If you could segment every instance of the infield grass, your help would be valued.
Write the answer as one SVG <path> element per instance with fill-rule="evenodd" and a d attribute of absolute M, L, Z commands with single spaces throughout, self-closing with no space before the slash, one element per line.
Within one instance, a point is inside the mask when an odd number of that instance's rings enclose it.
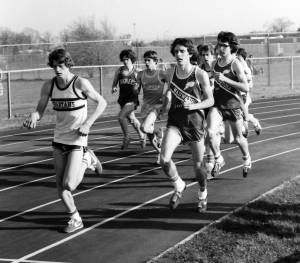
<path fill-rule="evenodd" d="M 234 213 L 218 223 L 214 224 L 203 231 L 196 235 L 190 240 L 167 253 L 160 258 L 150 263 L 177 263 L 181 262 L 198 263 L 273 263 L 296 263 L 300 262 L 300 175 L 295 178 L 286 182 L 276 190 L 267 194 Z"/>

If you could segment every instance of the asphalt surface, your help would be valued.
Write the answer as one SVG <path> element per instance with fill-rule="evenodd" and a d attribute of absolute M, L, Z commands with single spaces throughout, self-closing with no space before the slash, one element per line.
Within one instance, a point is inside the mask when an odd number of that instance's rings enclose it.
<path fill-rule="evenodd" d="M 221 176 L 208 182 L 208 211 L 199 215 L 196 210 L 197 200 L 197 184 L 194 180 L 194 176 L 189 148 L 181 145 L 173 156 L 180 174 L 188 186 L 181 203 L 174 212 L 167 207 L 172 190 L 171 185 L 159 166 L 155 165 L 156 153 L 149 145 L 142 150 L 137 142 L 133 142 L 127 150 L 119 150 L 122 139 L 120 128 L 116 119 L 101 119 L 93 126 L 89 140 L 89 144 L 103 163 L 104 173 L 100 176 L 95 176 L 92 171 L 87 171 L 85 178 L 75 193 L 75 201 L 84 222 L 84 228 L 74 233 L 66 234 L 61 231 L 67 220 L 64 208 L 57 196 L 53 166 L 51 143 L 53 130 L 51 126 L 39 127 L 35 130 L 17 129 L 6 132 L 0 132 L 0 241 L 0 262 L 108 262 L 112 263 L 123 262 L 145 262 L 207 225 L 285 181 L 299 174 L 300 168 L 299 158 L 300 148 L 300 97 L 256 101 L 249 109 L 260 120 L 263 127 L 262 134 L 258 137 L 250 126 L 249 143 L 253 166 L 247 178 L 242 177 L 242 162 L 241 153 L 236 145 L 222 145 L 222 152 L 227 164 L 222 170 Z"/>

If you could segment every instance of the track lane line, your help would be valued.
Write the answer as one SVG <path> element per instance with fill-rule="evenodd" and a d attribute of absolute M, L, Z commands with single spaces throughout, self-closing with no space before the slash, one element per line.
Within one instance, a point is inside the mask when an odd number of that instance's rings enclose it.
<path fill-rule="evenodd" d="M 127 179 L 146 173 L 159 169 L 161 169 L 161 167 L 155 167 L 155 168 L 140 172 L 130 175 L 111 181 L 104 184 L 101 184 L 91 188 L 76 193 L 72 196 L 82 195 L 81 194 L 87 193 L 93 190 L 105 187 L 114 183 L 120 182 Z M 39 209 L 58 202 L 62 200 L 58 199 L 57 199 L 46 203 L 23 211 L 5 218 L 0 219 L 0 223 L 1 223 L 19 216 Z M 248 144 L 251 145 L 278 139 L 286 137 L 300 134 L 300 132 L 295 132 L 297 133 L 293 133 L 285 135 L 278 136 L 266 139 L 260 141 L 256 141 L 254 142 Z M 221 152 L 223 152 L 237 149 L 239 147 L 235 145 L 235 146 L 230 147 L 222 150 Z M 189 160 L 192 158 L 188 158 L 177 162 L 174 163 L 178 164 Z M 153 151 L 149 151 L 149 152 L 153 152 L 156 150 L 151 150 Z"/>
<path fill-rule="evenodd" d="M 39 133 L 47 131 L 53 131 L 53 128 L 48 128 L 50 129 L 45 129 L 29 131 L 20 133 L 5 135 L 0 136 L 0 139 L 14 136 L 32 134 Z M 300 101 L 300 98 L 296 98 L 292 99 L 292 98 L 290 99 L 277 100 L 273 100 L 258 102 L 252 102 L 251 105 L 257 105 L 274 103 L 279 102 Z M 93 124 L 99 124 L 106 123 L 117 122 L 117 119 L 111 119 L 113 120 L 101 121 L 97 121 Z M 283 105 L 281 104 L 274 104 L 276 105 L 266 106 L 267 107 L 275 107 Z M 296 103 L 293 103 L 289 104 L 284 104 L 285 106 L 293 104 L 298 104 Z M 248 109 L 257 109 L 251 107 Z M 261 108 L 266 108 L 264 107 L 258 107 Z M 111 116 L 112 118 L 116 116 Z M 107 117 L 109 117 L 108 115 Z M 118 127 L 119 129 L 119 126 Z"/>
<path fill-rule="evenodd" d="M 70 235 L 69 236 L 51 244 L 28 254 L 12 262 L 13 263 L 19 263 L 32 257 L 42 253 L 60 245 L 69 241 L 90 231 L 104 224 L 119 218 L 131 212 L 139 209 L 145 206 L 161 199 L 172 194 L 173 190 L 161 195 L 156 197 L 138 205 L 124 211 L 114 216 L 101 221 L 89 227 L 79 231 L 74 234 Z M 268 155 L 262 158 L 257 159 L 252 161 L 252 163 L 254 163 L 262 161 L 283 155 L 291 153 L 296 151 L 300 151 L 300 147 L 298 147 L 293 149 L 274 154 L 272 155 Z M 242 167 L 242 165 L 238 165 L 223 171 L 219 174 L 223 174 Z M 187 187 L 191 187 L 199 182 L 194 182 L 189 184 L 188 183 Z"/>

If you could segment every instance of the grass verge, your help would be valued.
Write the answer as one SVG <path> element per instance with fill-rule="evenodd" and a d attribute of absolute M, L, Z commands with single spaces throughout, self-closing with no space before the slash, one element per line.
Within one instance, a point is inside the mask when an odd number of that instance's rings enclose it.
<path fill-rule="evenodd" d="M 172 263 L 176 262 L 203 263 L 248 263 L 260 262 L 293 263 L 300 262 L 300 175 L 289 181 L 288 181 L 238 210 L 227 216 L 220 221 L 215 223 L 187 239 L 179 245 L 149 262 L 153 263 Z"/>

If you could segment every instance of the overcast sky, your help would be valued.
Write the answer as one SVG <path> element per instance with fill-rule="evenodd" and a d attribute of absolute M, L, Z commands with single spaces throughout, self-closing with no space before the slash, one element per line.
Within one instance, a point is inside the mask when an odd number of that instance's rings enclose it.
<path fill-rule="evenodd" d="M 221 30 L 228 30 L 238 34 L 245 33 L 255 30 L 263 30 L 266 23 L 270 22 L 279 17 L 285 17 L 295 23 L 290 29 L 297 29 L 300 25 L 300 0 L 178 0 L 0 0 L 0 27 L 6 27 L 14 31 L 22 31 L 23 28 L 30 27 L 38 30 L 42 33 L 48 31 L 56 35 L 75 21 L 93 17 L 100 26 L 100 21 L 106 19 L 115 28 L 118 35 L 128 34 L 135 35 L 138 39 L 147 40 L 152 40 L 166 38 L 171 38 L 181 36 L 197 36 L 205 34 L 217 33 Z"/>

